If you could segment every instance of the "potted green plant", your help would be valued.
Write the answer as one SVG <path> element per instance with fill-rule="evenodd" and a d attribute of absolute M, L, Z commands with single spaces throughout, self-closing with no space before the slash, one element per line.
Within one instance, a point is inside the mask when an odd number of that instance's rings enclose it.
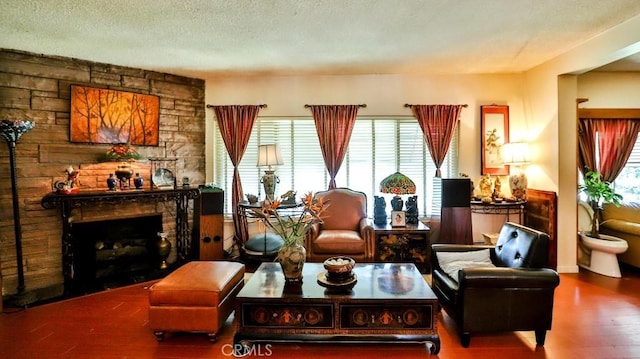
<path fill-rule="evenodd" d="M 604 203 L 613 203 L 618 207 L 623 198 L 622 195 L 615 193 L 614 189 L 609 182 L 603 180 L 600 172 L 590 171 L 584 175 L 584 183 L 578 186 L 579 193 L 585 193 L 589 204 L 593 210 L 592 226 L 589 236 L 595 238 L 600 238 L 599 231 L 599 222 L 601 206 Z"/>

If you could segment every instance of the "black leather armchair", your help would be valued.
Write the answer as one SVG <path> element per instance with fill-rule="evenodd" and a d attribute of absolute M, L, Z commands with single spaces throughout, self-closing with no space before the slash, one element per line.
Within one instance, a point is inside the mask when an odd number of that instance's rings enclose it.
<path fill-rule="evenodd" d="M 556 271 L 546 268 L 549 236 L 545 233 L 507 221 L 502 227 L 496 245 L 433 244 L 431 253 L 432 273 L 432 287 L 439 300 L 439 304 L 455 320 L 463 348 L 469 346 L 471 333 L 478 332 L 523 331 L 534 330 L 537 345 L 544 345 L 547 330 L 551 329 L 555 287 L 559 286 L 559 277 Z M 451 277 L 440 265 L 437 253 L 478 251 L 489 248 L 490 260 L 495 267 L 477 267 L 473 266 L 458 270 L 456 278 Z"/>

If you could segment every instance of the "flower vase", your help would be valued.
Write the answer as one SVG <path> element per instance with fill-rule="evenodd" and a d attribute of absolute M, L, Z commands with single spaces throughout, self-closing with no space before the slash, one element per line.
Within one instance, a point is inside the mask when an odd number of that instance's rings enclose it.
<path fill-rule="evenodd" d="M 166 261 L 171 251 L 172 244 L 168 239 L 168 232 L 158 232 L 159 239 L 156 244 L 157 253 L 161 260 L 160 269 L 165 269 L 169 267 Z"/>
<path fill-rule="evenodd" d="M 115 191 L 117 186 L 117 180 L 114 174 L 115 173 L 111 173 L 108 178 L 106 182 L 107 182 L 107 184 L 109 191 Z"/>
<path fill-rule="evenodd" d="M 140 173 L 136 173 L 136 177 L 134 179 L 134 184 L 136 189 L 141 189 L 143 188 L 144 180 Z"/>
<path fill-rule="evenodd" d="M 306 259 L 306 249 L 302 244 L 294 243 L 295 244 L 283 245 L 278 252 L 278 260 L 281 266 L 286 282 L 293 283 L 298 283 L 302 281 L 302 272 Z"/>

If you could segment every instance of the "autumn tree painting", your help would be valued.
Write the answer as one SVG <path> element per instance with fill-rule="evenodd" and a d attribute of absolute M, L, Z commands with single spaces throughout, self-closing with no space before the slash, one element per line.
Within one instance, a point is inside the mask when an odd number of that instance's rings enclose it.
<path fill-rule="evenodd" d="M 107 89 L 71 85 L 70 141 L 86 143 L 128 143 L 134 145 L 144 145 L 157 146 L 159 142 L 159 98 L 155 96 Z"/>

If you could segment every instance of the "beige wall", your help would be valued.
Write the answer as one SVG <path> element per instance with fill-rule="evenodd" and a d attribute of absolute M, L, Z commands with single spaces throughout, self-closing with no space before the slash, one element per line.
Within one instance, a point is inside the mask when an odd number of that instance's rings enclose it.
<path fill-rule="evenodd" d="M 634 72 L 589 72 L 578 76 L 578 96 L 582 98 L 586 98 L 590 100 L 580 105 L 581 108 L 640 108 L 640 73 Z"/>
<path fill-rule="evenodd" d="M 640 51 L 640 15 L 601 35 L 527 72 L 526 81 L 525 107 L 529 108 L 540 132 L 539 139 L 548 138 L 549 147 L 536 146 L 540 153 L 537 164 L 540 175 L 533 177 L 532 187 L 554 190 L 558 193 L 558 270 L 562 272 L 577 272 L 576 255 L 577 237 L 576 233 L 577 223 L 577 197 L 576 193 L 577 183 L 576 98 L 583 97 L 579 94 L 577 75 Z"/>
<path fill-rule="evenodd" d="M 479 138 L 479 106 L 494 103 L 510 106 L 511 125 L 510 138 L 528 140 L 531 144 L 533 164 L 527 167 L 530 188 L 555 191 L 558 195 L 558 271 L 563 272 L 577 272 L 576 255 L 576 192 L 577 180 L 576 157 L 576 97 L 583 96 L 579 91 L 577 75 L 640 51 L 640 15 L 595 38 L 523 74 L 497 75 L 404 76 L 400 75 L 340 76 L 318 76 L 206 78 L 206 104 L 268 104 L 268 108 L 261 111 L 263 116 L 309 116 L 303 104 L 331 104 L 366 103 L 368 107 L 360 111 L 359 115 L 376 115 L 399 116 L 410 115 L 410 111 L 403 107 L 404 103 L 465 103 L 470 106 L 462 112 L 460 169 L 475 178 L 480 175 Z M 212 139 L 213 114 L 210 109 L 207 113 L 207 154 L 212 153 Z M 209 182 L 213 177 L 212 156 L 207 155 L 206 177 Z"/>
<path fill-rule="evenodd" d="M 405 103 L 418 104 L 469 104 L 461 113 L 461 135 L 460 170 L 467 173 L 474 179 L 480 176 L 480 156 L 479 111 L 481 105 L 498 104 L 510 106 L 511 136 L 519 138 L 526 135 L 528 125 L 527 112 L 523 109 L 521 75 L 416 76 L 389 75 L 371 75 L 367 76 L 328 76 L 306 77 L 297 76 L 216 78 L 206 80 L 206 92 L 205 97 L 207 104 L 265 104 L 269 107 L 260 111 L 260 116 L 293 116 L 310 117 L 309 109 L 304 108 L 304 104 L 367 104 L 367 107 L 359 110 L 359 116 L 411 116 L 411 109 L 403 107 Z M 206 112 L 208 130 L 207 139 L 211 139 L 214 117 L 212 109 Z M 210 155 L 207 159 L 207 180 L 213 178 L 212 160 Z M 207 153 L 212 153 L 212 147 L 208 147 Z"/>
<path fill-rule="evenodd" d="M 507 75 L 410 76 L 394 75 L 342 76 L 295 76 L 211 78 L 206 81 L 206 104 L 268 104 L 267 108 L 260 111 L 260 116 L 288 116 L 311 117 L 309 109 L 304 108 L 304 104 L 367 104 L 358 111 L 359 116 L 412 116 L 410 108 L 403 107 L 405 103 L 418 104 L 469 104 L 461 113 L 460 150 L 460 170 L 470 175 L 475 183 L 479 183 L 480 171 L 480 106 L 492 104 L 508 105 L 510 109 L 510 134 L 512 139 L 526 139 L 529 131 L 529 119 L 522 102 L 522 74 Z M 485 217 L 479 221 L 474 221 L 474 240 L 482 240 L 481 231 L 496 232 L 499 226 L 484 223 Z M 207 110 L 207 140 L 213 139 L 214 110 Z M 207 156 L 207 182 L 213 179 L 213 156 Z M 225 229 L 225 246 L 231 246 L 232 227 L 228 225 Z M 213 143 L 207 141 L 207 154 L 213 153 Z M 503 176 L 504 192 L 508 194 L 508 181 Z"/>

